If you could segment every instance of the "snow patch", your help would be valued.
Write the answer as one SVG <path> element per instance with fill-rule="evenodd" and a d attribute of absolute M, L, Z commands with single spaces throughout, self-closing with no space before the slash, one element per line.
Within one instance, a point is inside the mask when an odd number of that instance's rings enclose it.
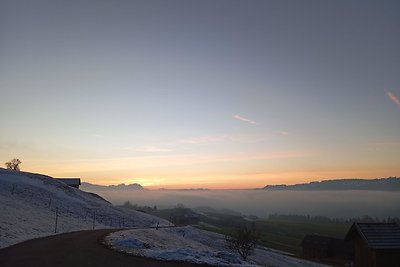
<path fill-rule="evenodd" d="M 93 224 L 95 229 L 108 228 L 141 227 L 158 225 L 173 225 L 167 221 L 157 217 L 127 209 L 116 207 L 95 195 L 70 187 L 51 177 L 43 175 L 24 172 L 11 171 L 0 168 L 0 249 L 22 241 L 34 238 L 51 235 L 58 233 L 93 229 Z M 57 230 L 54 224 L 57 214 Z"/>
<path fill-rule="evenodd" d="M 115 232 L 110 234 L 105 238 L 104 243 L 113 249 L 139 256 L 169 261 L 184 261 L 199 264 L 206 264 L 218 266 L 252 267 L 259 266 L 293 266 L 304 267 L 309 266 L 320 267 L 325 265 L 315 263 L 299 259 L 262 247 L 257 248 L 254 255 L 250 257 L 248 262 L 243 262 L 237 254 L 228 249 L 224 236 L 214 233 L 198 229 L 190 226 L 184 227 L 177 227 L 154 229 L 134 229 Z"/>

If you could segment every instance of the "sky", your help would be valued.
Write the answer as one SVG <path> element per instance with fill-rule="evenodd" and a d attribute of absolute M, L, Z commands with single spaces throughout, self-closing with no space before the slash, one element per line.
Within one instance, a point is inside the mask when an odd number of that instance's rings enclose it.
<path fill-rule="evenodd" d="M 149 188 L 251 188 L 274 184 L 289 184 L 336 178 L 367 178 L 400 176 L 400 1 L 313 1 L 159 0 L 127 1 L 96 0 L 45 1 L 0 0 L 0 161 L 5 162 L 13 158 L 20 158 L 22 170 L 43 173 L 57 177 L 81 177 L 83 181 L 99 184 L 137 183 Z"/>

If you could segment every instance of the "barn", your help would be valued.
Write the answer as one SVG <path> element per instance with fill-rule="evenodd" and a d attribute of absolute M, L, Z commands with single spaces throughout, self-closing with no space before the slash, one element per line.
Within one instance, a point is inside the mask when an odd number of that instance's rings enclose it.
<path fill-rule="evenodd" d="M 355 267 L 396 267 L 400 266 L 400 226 L 396 223 L 353 223 L 345 238 L 348 241 L 354 241 L 355 245 L 355 257 L 354 259 Z"/>
<path fill-rule="evenodd" d="M 346 242 L 342 239 L 335 238 L 326 236 L 316 235 L 306 235 L 302 241 L 300 245 L 302 248 L 303 256 L 307 258 L 317 259 L 319 260 L 329 258 L 335 258 L 339 259 L 348 260 L 352 259 L 353 255 L 353 247 L 351 242 Z"/>
<path fill-rule="evenodd" d="M 80 184 L 81 186 L 81 179 L 79 178 L 56 178 L 57 180 L 62 182 L 68 185 L 69 186 L 76 188 L 80 189 L 79 188 Z"/>
<path fill-rule="evenodd" d="M 303 256 L 309 258 L 320 259 L 328 257 L 328 251 L 329 247 L 330 239 L 331 238 L 327 237 L 316 235 L 306 235 L 302 241 L 300 245 L 302 248 L 303 252 Z"/>

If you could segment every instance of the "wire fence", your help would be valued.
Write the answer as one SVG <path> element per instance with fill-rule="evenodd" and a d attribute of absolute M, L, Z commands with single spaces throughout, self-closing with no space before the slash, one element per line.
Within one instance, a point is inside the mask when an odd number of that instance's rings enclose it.
<path fill-rule="evenodd" d="M 21 186 L 18 184 L 10 183 L 7 191 L 12 199 L 19 200 L 23 200 L 31 206 L 39 207 L 43 211 L 51 217 L 47 221 L 52 223 L 46 227 L 49 229 L 53 227 L 54 233 L 59 233 L 74 230 L 109 228 L 151 228 L 172 227 L 170 226 L 160 226 L 160 221 L 155 218 L 149 219 L 143 219 L 136 211 L 128 210 L 114 206 L 106 202 L 102 203 L 98 199 L 89 201 L 87 198 L 71 193 L 72 188 L 61 186 L 57 192 L 52 192 L 43 188 L 27 185 Z"/>

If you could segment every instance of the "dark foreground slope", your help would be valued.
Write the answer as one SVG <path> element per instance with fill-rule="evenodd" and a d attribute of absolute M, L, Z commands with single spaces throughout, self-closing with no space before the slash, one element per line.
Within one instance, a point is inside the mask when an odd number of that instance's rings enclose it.
<path fill-rule="evenodd" d="M 149 267 L 171 267 L 175 266 L 180 267 L 190 267 L 209 266 L 207 265 L 198 265 L 179 262 L 165 262 L 135 257 L 108 249 L 99 242 L 103 236 L 117 230 L 105 230 L 82 231 L 31 240 L 0 250 L 0 267 L 24 267 L 28 266 L 33 267 L 68 267 L 72 266 L 89 267 L 95 266 L 98 267 L 122 266 Z"/>

